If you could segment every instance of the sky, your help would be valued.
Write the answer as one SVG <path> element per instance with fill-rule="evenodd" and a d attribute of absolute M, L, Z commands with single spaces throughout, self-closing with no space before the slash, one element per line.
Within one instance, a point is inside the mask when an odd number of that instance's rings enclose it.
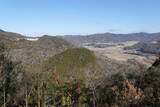
<path fill-rule="evenodd" d="M 160 0 L 0 0 L 0 29 L 8 31 L 20 33 L 29 36 L 37 36 L 45 34 L 52 35 L 72 35 L 102 33 L 108 32 L 115 33 L 152 32 L 160 32 Z"/>

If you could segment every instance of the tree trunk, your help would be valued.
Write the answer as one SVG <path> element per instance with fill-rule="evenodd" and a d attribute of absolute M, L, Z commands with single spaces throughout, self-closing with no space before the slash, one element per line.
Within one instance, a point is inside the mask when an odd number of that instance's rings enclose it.
<path fill-rule="evenodd" d="M 40 96 L 40 86 L 39 77 L 39 73 L 38 75 L 38 79 L 37 77 L 38 81 L 37 80 L 38 83 L 37 84 L 38 88 L 37 86 L 38 90 L 37 88 L 38 98 L 38 107 L 41 107 Z"/>
<path fill-rule="evenodd" d="M 6 96 L 5 87 L 4 85 L 3 92 L 4 95 L 3 100 L 3 107 L 6 107 Z"/>
<path fill-rule="evenodd" d="M 26 94 L 25 92 L 26 95 L 26 97 L 25 101 L 26 105 L 24 106 L 28 107 L 28 94 L 26 89 Z"/>
<path fill-rule="evenodd" d="M 38 90 L 38 107 L 41 107 L 40 100 L 40 94 L 39 90 L 40 92 L 39 88 L 39 86 L 37 92 Z"/>
<path fill-rule="evenodd" d="M 93 96 L 93 107 L 96 107 L 96 97 L 95 93 L 95 89 L 94 87 L 92 92 Z"/>

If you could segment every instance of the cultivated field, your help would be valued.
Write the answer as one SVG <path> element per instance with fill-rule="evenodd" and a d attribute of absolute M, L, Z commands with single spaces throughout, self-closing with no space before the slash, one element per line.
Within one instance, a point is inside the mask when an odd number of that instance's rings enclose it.
<path fill-rule="evenodd" d="M 144 54 L 140 55 L 132 54 L 130 53 L 136 53 L 136 51 L 134 50 L 125 50 L 122 48 L 126 47 L 131 46 L 139 42 L 136 41 L 132 41 L 128 42 L 116 43 L 111 43 L 112 45 L 108 47 L 103 48 L 99 48 L 92 46 L 85 46 L 87 45 L 83 46 L 99 54 L 112 59 L 114 60 L 121 61 L 127 61 L 133 59 L 140 63 L 144 64 L 148 66 L 149 66 L 155 61 L 156 57 L 152 55 L 142 55 Z"/>

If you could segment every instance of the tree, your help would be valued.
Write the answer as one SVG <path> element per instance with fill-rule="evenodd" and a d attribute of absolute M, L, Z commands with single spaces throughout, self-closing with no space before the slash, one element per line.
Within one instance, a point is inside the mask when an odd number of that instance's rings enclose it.
<path fill-rule="evenodd" d="M 1 88 L 0 93 L 1 93 L 0 95 L 0 99 L 4 99 L 0 101 L 3 101 L 3 107 L 10 106 L 15 102 L 14 100 L 14 96 L 16 96 L 16 93 L 18 89 L 19 85 L 20 77 L 20 73 L 21 69 L 19 65 L 19 63 L 11 61 L 9 57 L 5 54 L 6 50 L 7 49 L 3 43 L 0 43 L 0 90 Z M 2 106 L 2 102 L 0 102 L 1 107 Z"/>

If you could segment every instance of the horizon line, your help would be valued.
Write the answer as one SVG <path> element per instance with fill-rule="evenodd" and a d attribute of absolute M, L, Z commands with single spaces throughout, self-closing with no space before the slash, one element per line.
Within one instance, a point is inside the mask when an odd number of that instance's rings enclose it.
<path fill-rule="evenodd" d="M 117 34 L 121 35 L 134 34 L 138 34 L 142 33 L 147 34 L 153 34 L 160 33 L 160 31 L 154 32 L 141 31 L 139 32 L 129 32 L 125 33 L 121 32 L 122 33 L 118 32 L 119 33 L 113 32 L 107 32 L 95 33 L 81 34 L 51 34 L 47 33 L 49 34 L 45 33 L 38 33 L 37 32 L 37 36 L 36 35 L 36 34 L 32 35 L 31 34 L 27 34 L 20 32 L 22 33 L 18 32 L 10 31 L 0 29 L 0 31 L 2 31 L 10 33 L 16 33 L 26 37 L 34 37 L 41 37 L 45 35 L 52 36 L 88 36 L 92 35 L 105 34 L 112 34 L 119 35 Z M 41 36 L 38 36 L 39 35 Z"/>

